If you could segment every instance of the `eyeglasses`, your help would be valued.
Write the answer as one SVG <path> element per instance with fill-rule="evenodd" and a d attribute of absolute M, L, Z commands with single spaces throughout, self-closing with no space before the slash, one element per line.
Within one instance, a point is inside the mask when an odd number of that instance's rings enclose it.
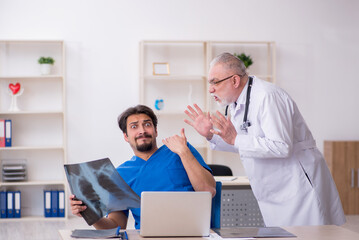
<path fill-rule="evenodd" d="M 222 82 L 232 78 L 234 76 L 239 74 L 235 74 L 233 75 L 232 75 L 223 79 L 216 81 L 211 81 L 209 82 L 210 86 L 215 86 Z"/>

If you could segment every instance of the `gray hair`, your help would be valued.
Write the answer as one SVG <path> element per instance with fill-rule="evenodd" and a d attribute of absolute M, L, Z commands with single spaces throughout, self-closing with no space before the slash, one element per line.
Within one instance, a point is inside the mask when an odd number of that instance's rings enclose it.
<path fill-rule="evenodd" d="M 231 54 L 226 52 L 227 53 L 223 53 L 217 56 L 212 60 L 210 64 L 210 68 L 211 68 L 217 64 L 223 64 L 224 67 L 228 70 L 234 70 L 235 74 L 242 76 L 246 75 L 246 68 L 243 62 L 238 58 Z"/>

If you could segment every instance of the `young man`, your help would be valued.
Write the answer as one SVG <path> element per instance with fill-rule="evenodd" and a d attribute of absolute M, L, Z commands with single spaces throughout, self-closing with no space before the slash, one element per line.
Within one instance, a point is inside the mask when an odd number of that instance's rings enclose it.
<path fill-rule="evenodd" d="M 135 155 L 128 161 L 119 166 L 117 170 L 130 187 L 140 196 L 142 191 L 208 191 L 215 195 L 215 182 L 210 169 L 206 164 L 200 154 L 188 143 L 183 128 L 181 131 L 181 136 L 177 135 L 161 140 L 164 145 L 158 149 L 156 141 L 157 133 L 157 117 L 151 109 L 143 105 L 137 105 L 137 106 L 129 108 L 118 117 L 118 123 L 120 128 L 123 132 L 125 141 L 129 143 Z M 95 229 L 105 229 L 119 227 L 126 228 L 127 222 L 128 210 L 126 211 L 117 211 L 109 213 L 108 217 L 104 217 L 94 224 Z M 87 206 L 81 206 L 82 201 L 73 200 L 74 196 L 70 196 L 72 213 L 80 217 L 80 212 L 85 210 Z M 135 220 L 135 225 L 136 229 L 140 229 L 140 208 L 131 210 Z"/>

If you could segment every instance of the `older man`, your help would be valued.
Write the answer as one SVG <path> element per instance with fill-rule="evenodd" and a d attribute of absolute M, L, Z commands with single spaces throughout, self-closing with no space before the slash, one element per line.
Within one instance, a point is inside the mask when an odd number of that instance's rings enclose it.
<path fill-rule="evenodd" d="M 217 57 L 211 62 L 208 79 L 210 93 L 220 105 L 225 106 L 230 113 L 230 117 L 226 117 L 217 111 L 217 115 L 205 114 L 197 105 L 189 106 L 185 113 L 192 119 L 184 121 L 192 126 L 211 143 L 211 147 L 216 150 L 235 152 L 239 154 L 254 193 L 267 226 L 314 225 L 331 224 L 342 225 L 345 221 L 340 199 L 336 187 L 322 155 L 316 146 L 315 141 L 296 104 L 286 92 L 273 84 L 262 80 L 254 76 L 248 76 L 243 62 L 231 54 L 225 52 Z"/>

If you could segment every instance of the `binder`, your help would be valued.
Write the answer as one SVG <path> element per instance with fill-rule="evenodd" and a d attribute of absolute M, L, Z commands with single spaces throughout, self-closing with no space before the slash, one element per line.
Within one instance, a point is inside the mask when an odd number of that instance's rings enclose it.
<path fill-rule="evenodd" d="M 0 119 L 0 147 L 5 147 L 5 121 L 4 119 Z"/>
<path fill-rule="evenodd" d="M 7 119 L 6 121 L 5 119 L 5 147 L 11 147 L 12 145 L 12 120 Z"/>
<path fill-rule="evenodd" d="M 58 217 L 58 191 L 56 190 L 52 190 L 51 193 L 51 217 Z"/>
<path fill-rule="evenodd" d="M 47 217 L 51 217 L 51 191 L 44 190 L 44 216 Z"/>
<path fill-rule="evenodd" d="M 59 192 L 58 190 L 58 216 L 61 217 L 65 217 L 65 197 L 64 190 L 60 190 Z"/>
<path fill-rule="evenodd" d="M 1 191 L 0 194 L 0 217 L 2 218 L 6 218 L 7 216 L 7 193 L 5 191 Z"/>
<path fill-rule="evenodd" d="M 7 218 L 13 218 L 14 216 L 14 192 L 10 191 L 8 191 L 7 194 Z"/>
<path fill-rule="evenodd" d="M 20 218 L 21 216 L 21 193 L 20 191 L 16 191 L 15 193 L 14 191 L 14 217 L 16 218 Z"/>

